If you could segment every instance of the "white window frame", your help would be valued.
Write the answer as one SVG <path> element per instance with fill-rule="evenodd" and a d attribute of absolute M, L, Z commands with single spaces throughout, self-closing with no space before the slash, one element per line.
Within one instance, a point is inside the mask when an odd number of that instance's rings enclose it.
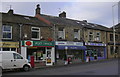
<path fill-rule="evenodd" d="M 99 37 L 99 39 L 95 41 L 101 41 L 101 33 L 99 32 L 96 32 L 96 39 L 95 37 L 96 40 L 98 36 Z M 99 35 L 97 35 L 97 33 L 99 33 Z"/>
<path fill-rule="evenodd" d="M 2 28 L 2 39 L 12 39 L 12 30 L 12 26 L 7 25 L 3 25 Z M 3 38 L 3 34 L 4 32 L 8 33 L 11 33 L 11 38 Z M 8 31 L 4 31 L 4 26 L 9 26 L 11 29 L 11 31 L 10 32 Z"/>
<path fill-rule="evenodd" d="M 91 31 L 89 31 L 88 34 L 88 40 L 90 41 L 94 41 L 94 33 Z M 93 36 L 92 40 L 90 40 L 90 35 L 92 35 Z M 92 34 L 89 33 L 92 32 Z"/>
<path fill-rule="evenodd" d="M 33 31 L 36 32 L 39 32 L 39 34 L 38 38 L 33 38 L 31 37 L 32 40 L 40 40 L 40 35 L 41 37 L 40 33 L 40 28 L 38 27 L 31 27 L 31 34 L 31 36 Z M 39 29 L 38 31 L 35 30 L 32 30 L 34 28 Z"/>
<path fill-rule="evenodd" d="M 65 39 L 65 28 L 63 28 L 63 34 L 64 34 L 62 39 Z M 58 38 L 60 38 L 59 33 L 60 32 L 58 27 Z"/>
<path fill-rule="evenodd" d="M 78 29 L 78 38 L 76 39 L 80 40 L 80 29 Z M 74 40 L 75 38 L 75 31 L 74 33 Z M 73 31 L 75 30 L 74 28 Z"/>

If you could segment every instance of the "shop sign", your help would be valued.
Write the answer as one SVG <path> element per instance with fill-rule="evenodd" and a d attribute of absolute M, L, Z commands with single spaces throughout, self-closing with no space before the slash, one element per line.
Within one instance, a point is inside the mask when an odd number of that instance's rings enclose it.
<path fill-rule="evenodd" d="M 0 47 L 4 47 L 13 48 L 19 48 L 19 42 L 0 42 Z"/>
<path fill-rule="evenodd" d="M 58 41 L 57 40 L 56 45 L 64 45 L 77 46 L 83 46 L 83 42 L 68 42 L 70 41 L 66 42 Z"/>
<path fill-rule="evenodd" d="M 35 46 L 37 47 L 42 46 L 54 46 L 54 42 L 46 41 L 22 41 L 22 46 L 30 46 L 28 47 Z"/>
<path fill-rule="evenodd" d="M 106 44 L 102 43 L 85 43 L 85 45 L 89 45 L 96 46 L 106 46 Z"/>

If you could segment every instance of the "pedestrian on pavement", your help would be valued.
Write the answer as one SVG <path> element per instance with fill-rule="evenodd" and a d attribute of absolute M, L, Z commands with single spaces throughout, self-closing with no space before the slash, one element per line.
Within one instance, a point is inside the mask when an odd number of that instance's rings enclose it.
<path fill-rule="evenodd" d="M 67 65 L 68 63 L 67 55 L 65 53 L 64 58 L 64 64 Z"/>

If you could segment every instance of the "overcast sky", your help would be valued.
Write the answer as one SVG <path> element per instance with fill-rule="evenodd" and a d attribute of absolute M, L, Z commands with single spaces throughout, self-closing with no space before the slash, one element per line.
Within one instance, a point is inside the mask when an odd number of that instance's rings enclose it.
<path fill-rule="evenodd" d="M 58 2 L 54 1 L 48 2 L 47 0 L 43 2 L 44 1 L 25 1 L 25 0 L 20 2 L 16 1 L 12 1 L 12 0 L 9 2 L 5 0 L 0 3 L 0 6 L 1 4 L 0 9 L 1 7 L 0 12 L 4 12 L 7 13 L 10 8 L 10 4 L 11 6 L 11 7 L 14 11 L 15 14 L 19 14 L 23 15 L 34 16 L 35 14 L 35 9 L 37 4 L 40 4 L 41 10 L 41 14 L 44 14 L 53 16 L 57 16 L 63 11 L 65 11 L 67 15 L 67 18 L 78 20 L 86 20 L 91 23 L 94 23 L 106 26 L 107 27 L 112 27 L 113 25 L 112 8 L 112 6 L 115 5 L 113 8 L 114 8 L 114 20 L 116 25 L 118 22 L 118 1 L 120 0 L 115 0 L 111 1 L 101 2 L 92 1 L 88 2 L 89 1 L 84 2 L 86 1 L 78 1 L 74 2 L 74 0 L 71 1 L 71 0 L 69 2 L 67 1 L 65 2 L 61 1 L 62 2 L 56 1 Z"/>

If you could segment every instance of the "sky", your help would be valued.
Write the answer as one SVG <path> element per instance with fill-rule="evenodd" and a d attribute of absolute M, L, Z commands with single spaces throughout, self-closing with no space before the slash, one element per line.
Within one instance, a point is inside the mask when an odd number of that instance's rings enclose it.
<path fill-rule="evenodd" d="M 84 21 L 82 20 L 86 20 L 90 23 L 93 23 L 102 25 L 107 27 L 111 27 L 116 24 L 118 23 L 118 4 L 119 0 L 108 0 L 110 1 L 106 0 L 107 1 L 103 0 L 96 0 L 98 1 L 92 0 L 68 0 L 70 1 L 66 0 L 67 1 L 63 0 L 43 0 L 45 1 L 41 0 L 33 0 L 35 1 L 31 0 L 27 1 L 28 0 L 19 0 L 21 1 L 13 0 L 1 0 L 0 5 L 0 12 L 4 12 L 7 13 L 10 8 L 13 9 L 15 14 L 18 14 L 31 16 L 35 16 L 35 11 L 37 3 L 38 4 L 40 4 L 41 12 L 41 14 L 49 15 L 54 16 L 59 16 L 60 13 L 64 11 L 66 12 L 66 18 L 77 20 Z M 113 7 L 111 6 L 116 5 Z M 112 10 L 113 8 L 113 12 Z M 113 22 L 114 20 L 114 24 Z"/>

